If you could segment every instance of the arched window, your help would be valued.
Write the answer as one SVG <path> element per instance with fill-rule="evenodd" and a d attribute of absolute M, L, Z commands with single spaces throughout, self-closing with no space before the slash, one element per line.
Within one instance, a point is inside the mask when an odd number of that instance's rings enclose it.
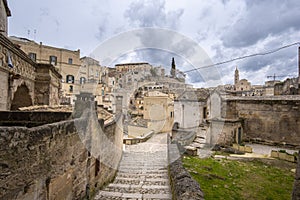
<path fill-rule="evenodd" d="M 80 80 L 80 84 L 85 84 L 86 82 L 86 78 L 85 77 L 81 77 Z"/>
<path fill-rule="evenodd" d="M 74 76 L 72 75 L 67 75 L 66 78 L 66 82 L 69 83 L 74 83 Z"/>

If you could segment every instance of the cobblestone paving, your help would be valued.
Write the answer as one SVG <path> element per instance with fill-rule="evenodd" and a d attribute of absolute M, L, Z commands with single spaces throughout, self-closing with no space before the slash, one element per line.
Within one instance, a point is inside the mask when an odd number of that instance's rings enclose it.
<path fill-rule="evenodd" d="M 108 200 L 112 199 L 116 200 L 133 199 L 152 199 L 172 199 L 170 185 L 168 177 L 167 164 L 168 166 L 167 155 L 167 134 L 156 134 L 146 142 L 135 145 L 126 145 L 116 178 L 113 183 L 110 184 L 96 195 L 95 200 Z"/>

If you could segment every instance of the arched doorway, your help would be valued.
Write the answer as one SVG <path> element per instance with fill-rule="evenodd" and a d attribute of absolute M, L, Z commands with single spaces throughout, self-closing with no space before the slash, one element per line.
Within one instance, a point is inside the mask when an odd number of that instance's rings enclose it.
<path fill-rule="evenodd" d="M 25 107 L 33 105 L 32 104 L 32 100 L 29 94 L 29 90 L 25 84 L 22 84 L 22 85 L 18 87 L 16 92 L 15 92 L 13 100 L 11 106 L 11 110 L 16 110 L 21 107 Z"/>

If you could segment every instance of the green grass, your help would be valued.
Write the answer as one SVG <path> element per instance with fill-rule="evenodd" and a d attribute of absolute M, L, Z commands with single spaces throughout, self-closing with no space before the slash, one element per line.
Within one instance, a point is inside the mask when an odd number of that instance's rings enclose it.
<path fill-rule="evenodd" d="M 195 180 L 199 182 L 200 186 L 204 193 L 206 200 L 213 200 L 220 199 L 225 200 L 230 199 L 277 200 L 282 200 L 291 199 L 291 195 L 294 181 L 294 174 L 289 167 L 276 167 L 272 165 L 264 163 L 258 160 L 243 162 L 245 161 L 236 161 L 224 159 L 220 160 L 216 160 L 212 158 L 201 159 L 196 157 L 184 157 L 183 162 L 185 167 L 190 173 Z"/>

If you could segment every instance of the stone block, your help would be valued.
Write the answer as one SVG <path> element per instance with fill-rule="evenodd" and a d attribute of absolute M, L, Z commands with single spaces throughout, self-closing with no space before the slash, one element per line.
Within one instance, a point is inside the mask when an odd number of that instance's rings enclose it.
<path fill-rule="evenodd" d="M 294 155 L 292 155 L 286 154 L 285 156 L 285 160 L 291 162 L 296 162 L 296 159 Z"/>
<path fill-rule="evenodd" d="M 186 146 L 185 149 L 185 153 L 188 155 L 193 156 L 197 156 L 197 148 L 190 146 Z"/>
<path fill-rule="evenodd" d="M 278 152 L 278 155 L 279 159 L 285 160 L 286 156 L 286 153 L 280 152 Z"/>
<path fill-rule="evenodd" d="M 271 157 L 275 158 L 279 158 L 279 152 L 274 150 L 272 150 L 271 153 Z"/>
<path fill-rule="evenodd" d="M 233 148 L 237 150 L 239 150 L 239 145 L 237 144 L 233 144 Z"/>
<path fill-rule="evenodd" d="M 252 153 L 253 149 L 252 151 L 252 147 L 248 146 L 245 146 L 245 152 L 250 153 Z"/>
<path fill-rule="evenodd" d="M 237 150 L 244 152 L 245 152 L 245 146 L 239 146 L 239 149 Z"/>

